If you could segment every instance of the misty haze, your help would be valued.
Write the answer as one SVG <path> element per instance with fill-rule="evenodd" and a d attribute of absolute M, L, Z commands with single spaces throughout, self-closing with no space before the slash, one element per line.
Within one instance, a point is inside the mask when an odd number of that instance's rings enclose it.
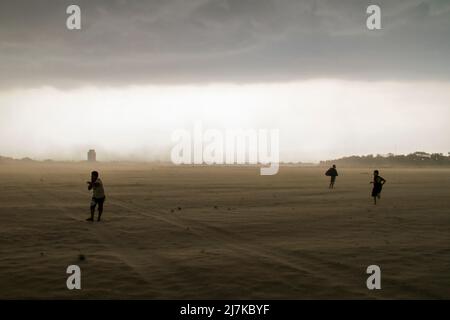
<path fill-rule="evenodd" d="M 0 299 L 450 299 L 450 237 L 450 179 L 450 0 L 361 0 L 150 0 L 0 1 Z M 253 132 L 257 137 L 240 144 L 225 139 L 227 132 Z M 173 137 L 189 137 L 184 145 Z M 277 133 L 266 139 L 260 132 Z M 380 13 L 367 11 L 372 4 Z M 200 135 L 194 130 L 201 123 Z"/>

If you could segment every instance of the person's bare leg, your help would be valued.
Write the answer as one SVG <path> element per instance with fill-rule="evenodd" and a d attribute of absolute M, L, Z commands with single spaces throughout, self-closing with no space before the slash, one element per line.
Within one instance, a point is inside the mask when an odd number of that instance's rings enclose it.
<path fill-rule="evenodd" d="M 90 221 L 94 221 L 95 206 L 91 206 L 90 209 L 91 213 L 91 217 L 85 220 Z"/>
<path fill-rule="evenodd" d="M 98 212 L 98 217 L 97 221 L 101 221 L 101 216 L 103 212 L 103 203 L 99 203 Z"/>

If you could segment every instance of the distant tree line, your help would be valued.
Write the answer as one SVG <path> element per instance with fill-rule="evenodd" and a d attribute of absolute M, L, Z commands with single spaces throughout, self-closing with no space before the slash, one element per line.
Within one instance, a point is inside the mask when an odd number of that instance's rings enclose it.
<path fill-rule="evenodd" d="M 450 152 L 447 156 L 441 153 L 428 153 L 420 151 L 405 155 L 395 155 L 391 153 L 384 155 L 350 156 L 332 160 L 321 161 L 319 165 L 328 166 L 335 164 L 339 166 L 450 166 Z"/>
<path fill-rule="evenodd" d="M 358 156 L 354 155 L 332 160 L 320 161 L 320 166 L 331 166 L 334 164 L 345 167 L 354 166 L 382 166 L 386 167 L 393 166 L 450 166 L 450 152 L 446 155 L 439 153 L 428 153 L 420 151 L 405 155 L 395 155 L 391 153 L 384 155 L 368 155 Z M 27 157 L 20 159 L 15 159 L 8 157 L 4 157 L 0 156 L 0 163 L 24 163 L 37 162 Z M 310 166 L 315 164 L 303 163 L 286 163 L 293 165 L 301 165 Z M 41 162 L 54 162 L 51 160 L 38 161 Z"/>
<path fill-rule="evenodd" d="M 32 162 L 35 160 L 31 160 L 33 159 L 27 157 L 25 158 L 19 159 L 15 159 L 10 157 L 6 157 L 0 156 L 0 163 L 20 162 Z"/>

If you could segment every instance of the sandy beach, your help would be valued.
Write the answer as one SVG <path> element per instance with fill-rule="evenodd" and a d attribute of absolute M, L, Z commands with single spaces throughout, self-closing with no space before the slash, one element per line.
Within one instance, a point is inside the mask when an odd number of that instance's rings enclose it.
<path fill-rule="evenodd" d="M 374 206 L 370 194 L 371 168 L 340 169 L 335 190 L 329 190 L 323 167 L 281 167 L 277 176 L 260 176 L 257 167 L 204 167 L 122 164 L 73 164 L 40 163 L 36 164 L 0 164 L 0 299 L 28 298 L 35 299 L 234 299 L 394 299 L 415 298 L 419 299 L 450 298 L 450 169 L 379 168 L 386 182 L 379 205 Z M 103 222 L 91 223 L 84 221 L 89 215 L 90 194 L 85 184 L 92 169 L 99 169 L 107 194 Z M 82 290 L 66 289 L 66 267 L 73 264 L 80 266 L 82 274 Z M 366 268 L 370 265 L 379 265 L 382 273 L 382 290 L 368 290 L 366 286 Z"/>

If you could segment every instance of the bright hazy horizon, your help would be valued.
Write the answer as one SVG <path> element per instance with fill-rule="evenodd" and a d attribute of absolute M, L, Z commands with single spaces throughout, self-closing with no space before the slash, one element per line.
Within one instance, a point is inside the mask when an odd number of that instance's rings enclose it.
<path fill-rule="evenodd" d="M 280 129 L 280 161 L 316 161 L 356 154 L 408 153 L 420 150 L 446 153 L 450 144 L 450 85 L 445 83 L 369 83 L 332 80 L 315 80 L 295 83 L 238 85 L 217 84 L 202 86 L 160 86 L 120 88 L 87 88 L 65 91 L 49 88 L 21 90 L 1 94 L 2 114 L 0 132 L 2 137 L 1 148 L 3 155 L 21 158 L 28 156 L 39 159 L 72 160 L 85 160 L 87 149 L 96 148 L 101 160 L 169 160 L 170 150 L 174 144 L 171 139 L 172 132 L 181 129 L 192 131 L 196 122 L 200 121 L 205 129 Z"/>

